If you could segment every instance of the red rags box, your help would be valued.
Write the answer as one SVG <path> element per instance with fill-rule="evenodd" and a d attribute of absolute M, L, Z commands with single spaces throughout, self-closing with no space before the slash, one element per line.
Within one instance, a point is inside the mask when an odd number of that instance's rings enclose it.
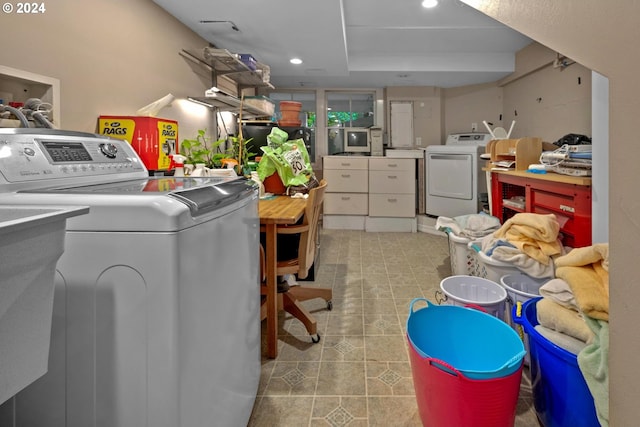
<path fill-rule="evenodd" d="M 128 141 L 140 157 L 146 168 L 151 171 L 168 170 L 170 163 L 169 154 L 178 153 L 178 121 L 152 117 L 134 116 L 99 116 L 99 133 L 111 137 Z"/>

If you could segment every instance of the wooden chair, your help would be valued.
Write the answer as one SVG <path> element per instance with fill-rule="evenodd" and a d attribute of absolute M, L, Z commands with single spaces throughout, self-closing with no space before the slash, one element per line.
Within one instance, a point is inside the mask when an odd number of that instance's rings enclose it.
<path fill-rule="evenodd" d="M 319 186 L 310 190 L 304 214 L 299 224 L 283 226 L 278 226 L 277 235 L 299 235 L 298 254 L 296 258 L 277 261 L 276 275 L 281 276 L 294 273 L 300 279 L 306 278 L 313 263 L 318 245 L 318 223 L 327 183 L 323 178 Z M 319 288 L 296 285 L 291 287 L 286 291 L 278 293 L 278 309 L 287 311 L 303 323 L 314 343 L 319 342 L 320 337 L 317 331 L 317 323 L 314 317 L 304 306 L 301 302 L 317 298 L 323 298 L 327 303 L 327 309 L 332 310 L 332 288 Z M 264 250 L 261 246 L 261 294 L 266 296 Z M 261 320 L 266 317 L 265 303 L 261 305 Z"/>

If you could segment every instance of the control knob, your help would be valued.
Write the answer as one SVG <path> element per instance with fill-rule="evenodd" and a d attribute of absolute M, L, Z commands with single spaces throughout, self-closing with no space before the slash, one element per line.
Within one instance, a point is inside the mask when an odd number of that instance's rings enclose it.
<path fill-rule="evenodd" d="M 116 145 L 112 143 L 102 143 L 98 146 L 102 154 L 111 159 L 115 158 L 118 150 Z"/>

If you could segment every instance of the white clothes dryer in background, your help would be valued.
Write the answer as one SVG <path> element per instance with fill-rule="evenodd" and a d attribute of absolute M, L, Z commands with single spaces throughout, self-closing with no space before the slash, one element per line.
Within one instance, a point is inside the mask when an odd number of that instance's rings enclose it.
<path fill-rule="evenodd" d="M 248 422 L 256 396 L 261 369 L 259 303 L 259 229 L 257 189 L 251 180 L 228 178 L 150 177 L 129 143 L 98 135 L 38 129 L 0 129 L 0 204 L 74 205 L 89 206 L 89 214 L 68 220 L 64 253 L 56 267 L 51 345 L 47 373 L 0 407 L 0 424 L 18 426 L 77 427 L 199 427 L 207 425 L 238 426 Z"/>
<path fill-rule="evenodd" d="M 480 158 L 491 138 L 489 133 L 466 133 L 464 134 L 450 134 L 444 145 L 432 145 L 427 147 L 425 151 L 425 188 L 426 214 L 432 216 L 441 216 L 452 217 L 480 212 L 488 202 L 487 197 L 487 186 L 485 174 L 482 170 L 483 162 Z"/>

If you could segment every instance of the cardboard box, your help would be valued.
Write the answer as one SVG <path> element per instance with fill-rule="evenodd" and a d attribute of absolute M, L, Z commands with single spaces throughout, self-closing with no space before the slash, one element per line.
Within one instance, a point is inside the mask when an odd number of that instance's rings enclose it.
<path fill-rule="evenodd" d="M 146 168 L 151 171 L 168 170 L 170 165 L 169 154 L 178 153 L 178 121 L 152 117 L 130 116 L 99 116 L 99 133 L 111 137 L 128 141 L 140 157 Z"/>

